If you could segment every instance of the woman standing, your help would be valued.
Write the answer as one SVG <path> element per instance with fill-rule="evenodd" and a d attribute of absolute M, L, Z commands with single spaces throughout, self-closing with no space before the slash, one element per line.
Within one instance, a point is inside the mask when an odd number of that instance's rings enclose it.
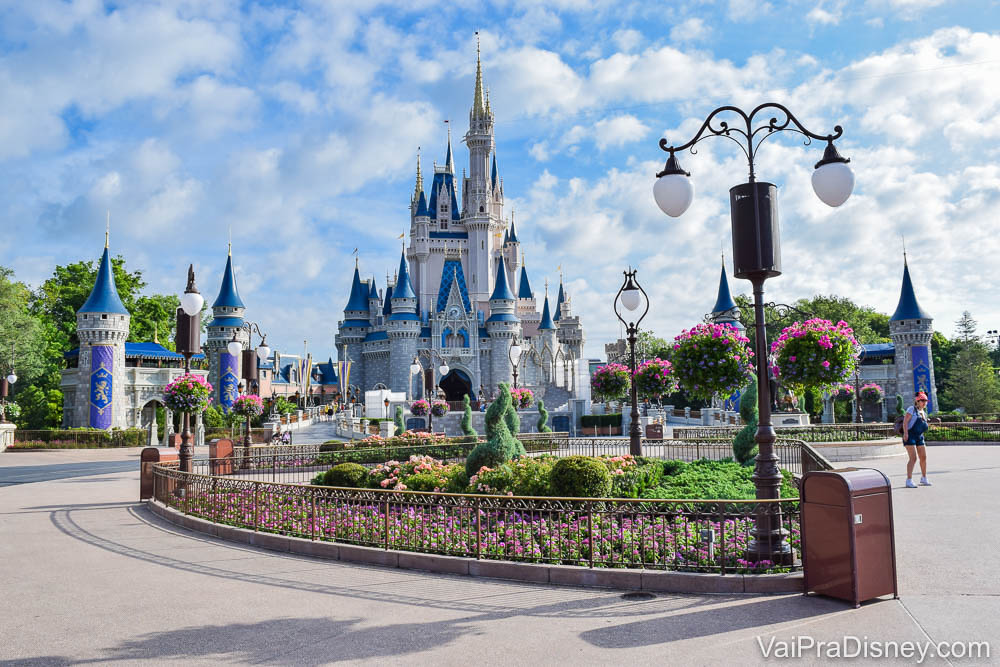
<path fill-rule="evenodd" d="M 913 482 L 912 475 L 915 464 L 919 457 L 921 473 L 920 486 L 932 486 L 931 482 L 927 480 L 926 449 L 924 434 L 928 429 L 927 415 L 925 410 L 928 400 L 926 393 L 918 392 L 914 398 L 914 406 L 908 407 L 903 420 L 903 443 L 908 454 L 906 488 L 917 488 L 917 484 Z"/>

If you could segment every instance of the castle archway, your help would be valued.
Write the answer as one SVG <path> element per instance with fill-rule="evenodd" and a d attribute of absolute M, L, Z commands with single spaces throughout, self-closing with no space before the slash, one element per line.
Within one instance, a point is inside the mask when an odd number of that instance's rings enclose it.
<path fill-rule="evenodd" d="M 465 395 L 469 395 L 470 400 L 475 400 L 475 395 L 472 389 L 472 384 L 470 379 L 464 371 L 456 368 L 450 370 L 448 374 L 440 381 L 438 386 L 444 391 L 447 401 L 453 401 L 457 402 L 462 401 Z"/>

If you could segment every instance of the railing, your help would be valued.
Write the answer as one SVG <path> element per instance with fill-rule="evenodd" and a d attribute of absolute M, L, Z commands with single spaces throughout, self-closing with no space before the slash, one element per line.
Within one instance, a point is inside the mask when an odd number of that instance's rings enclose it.
<path fill-rule="evenodd" d="M 806 426 L 779 426 L 774 428 L 777 435 L 809 442 L 837 442 L 879 440 L 894 437 L 892 424 L 884 423 L 874 424 L 829 424 Z M 735 426 L 715 426 L 713 427 L 673 427 L 673 434 L 676 439 L 731 438 L 743 427 Z"/>
<path fill-rule="evenodd" d="M 32 444 L 45 443 L 52 447 L 65 448 L 99 447 L 103 448 L 132 447 L 145 445 L 149 435 L 145 429 L 106 430 L 90 429 L 73 429 L 29 430 L 17 429 L 14 434 L 14 443 Z"/>
<path fill-rule="evenodd" d="M 979 442 L 1000 441 L 1000 423 L 990 422 L 944 422 L 930 424 L 930 429 L 924 434 L 927 442 L 941 441 L 956 441 Z"/>
<path fill-rule="evenodd" d="M 623 567 L 725 573 L 774 571 L 774 564 L 768 561 L 750 562 L 743 559 L 757 518 L 767 516 L 773 524 L 787 531 L 791 563 L 799 559 L 799 516 L 797 500 L 770 501 L 601 499 L 495 496 L 319 487 L 189 473 L 160 465 L 154 467 L 154 496 L 159 502 L 185 513 L 219 523 L 295 537 L 382 548 L 474 558 L 599 567 Z"/>

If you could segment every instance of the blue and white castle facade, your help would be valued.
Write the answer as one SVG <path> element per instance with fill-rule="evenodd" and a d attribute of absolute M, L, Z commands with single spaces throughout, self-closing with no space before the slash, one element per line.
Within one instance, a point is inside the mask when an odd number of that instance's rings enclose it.
<path fill-rule="evenodd" d="M 550 306 L 547 286 L 540 313 L 530 284 L 513 218 L 505 219 L 503 183 L 498 171 L 494 134 L 494 115 L 483 87 L 481 63 L 477 60 L 474 97 L 464 141 L 469 149 L 469 167 L 457 181 L 449 131 L 445 164 L 435 165 L 429 191 L 425 192 L 419 156 L 417 160 L 416 185 L 410 204 L 409 245 L 403 250 L 395 276 L 380 292 L 374 278 L 363 280 L 356 264 L 349 300 L 335 337 L 340 362 L 351 362 L 349 385 L 362 391 L 382 388 L 405 393 L 412 398 L 443 392 L 449 400 L 459 400 L 466 394 L 475 399 L 495 393 L 498 382 L 511 383 L 513 375 L 508 353 L 513 341 L 518 341 L 523 351 L 518 364 L 518 385 L 533 388 L 554 409 L 573 397 L 589 393 L 589 379 L 581 365 L 584 331 L 561 281 L 555 307 Z M 422 374 L 409 375 L 414 358 L 423 367 Z M 450 369 L 443 378 L 437 370 L 443 361 Z"/>

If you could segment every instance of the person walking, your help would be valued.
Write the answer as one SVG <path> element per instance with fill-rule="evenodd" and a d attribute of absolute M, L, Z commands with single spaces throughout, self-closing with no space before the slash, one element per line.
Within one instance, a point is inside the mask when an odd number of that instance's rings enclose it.
<path fill-rule="evenodd" d="M 929 427 L 925 409 L 928 401 L 927 393 L 919 392 L 914 396 L 914 405 L 907 409 L 903 421 L 903 443 L 908 454 L 906 488 L 917 488 L 917 484 L 913 482 L 912 475 L 915 464 L 919 458 L 921 474 L 919 485 L 924 486 L 932 486 L 931 482 L 927 478 L 926 449 L 924 434 Z"/>

